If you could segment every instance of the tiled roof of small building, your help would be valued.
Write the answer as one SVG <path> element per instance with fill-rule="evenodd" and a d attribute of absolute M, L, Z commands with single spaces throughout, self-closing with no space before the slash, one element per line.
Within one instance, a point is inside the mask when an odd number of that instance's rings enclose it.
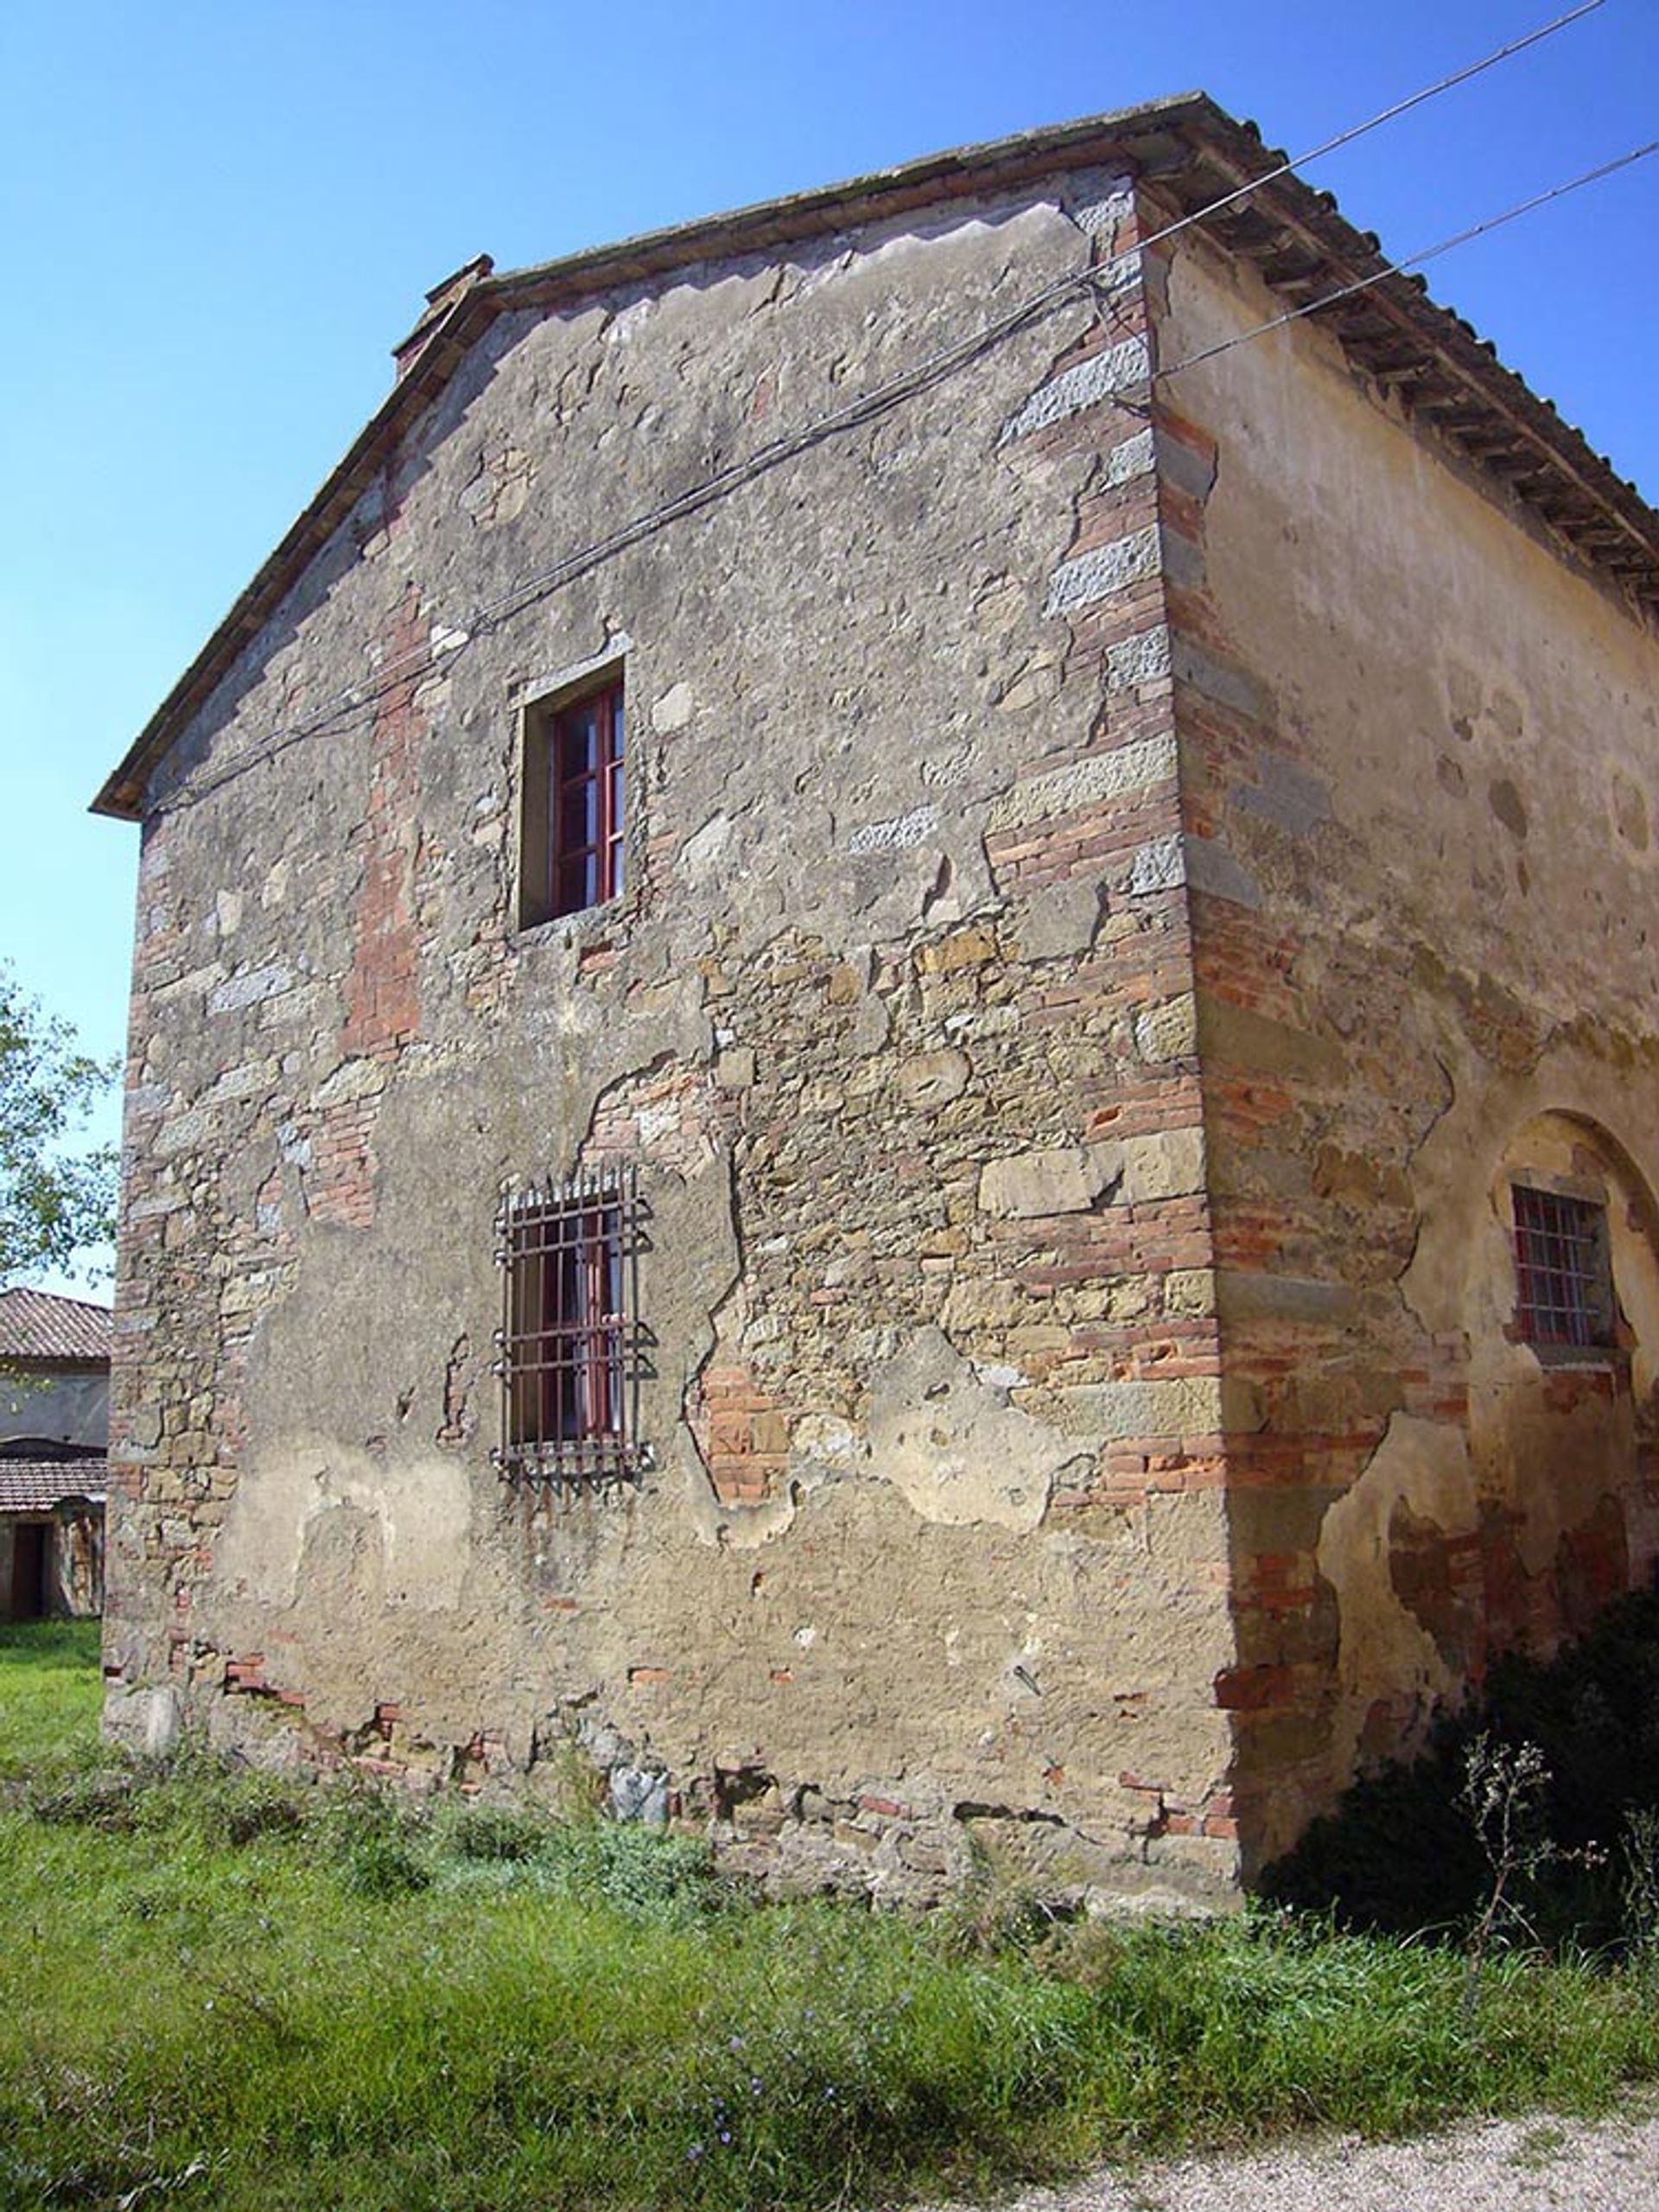
<path fill-rule="evenodd" d="M 0 1361 L 61 1361 L 83 1363 L 110 1359 L 112 1332 L 111 1311 L 99 1305 L 25 1287 L 0 1290 Z"/>
<path fill-rule="evenodd" d="M 102 1458 L 67 1460 L 0 1459 L 0 1514 L 52 1512 L 65 1498 L 88 1498 L 102 1503 L 107 1493 L 108 1462 Z"/>

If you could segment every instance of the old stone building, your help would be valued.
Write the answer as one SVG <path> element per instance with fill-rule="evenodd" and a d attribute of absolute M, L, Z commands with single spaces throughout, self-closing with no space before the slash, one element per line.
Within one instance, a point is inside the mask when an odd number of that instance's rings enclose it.
<path fill-rule="evenodd" d="M 434 292 L 386 401 L 106 785 L 100 808 L 143 823 L 112 1455 L 118 1477 L 106 1650 L 112 1726 L 162 1743 L 183 1722 L 279 1758 L 357 1757 L 374 1770 L 556 1791 L 600 1777 L 619 1812 L 704 1819 L 793 1863 L 893 1886 L 948 1874 L 974 1838 L 1081 1878 L 1226 1889 L 1512 1640 L 1547 1646 L 1649 1572 L 1655 1555 L 1656 1177 L 1659 517 L 1450 314 L 1383 264 L 1326 199 L 1277 168 L 1253 131 L 1195 96 L 960 153 L 507 276 L 480 259 Z"/>
<path fill-rule="evenodd" d="M 111 1330 L 108 1307 L 16 1284 L 0 1291 L 0 1620 L 97 1615 L 102 1607 Z"/>

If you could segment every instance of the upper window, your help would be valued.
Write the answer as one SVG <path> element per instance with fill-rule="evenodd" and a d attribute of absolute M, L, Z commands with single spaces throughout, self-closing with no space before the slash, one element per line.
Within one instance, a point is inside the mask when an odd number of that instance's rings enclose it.
<path fill-rule="evenodd" d="M 622 1476 L 638 1467 L 636 1392 L 639 1370 L 635 1284 L 640 1207 L 632 1170 L 609 1169 L 560 1185 L 549 1184 L 508 1194 L 498 1222 L 504 1278 L 503 1324 L 498 1340 L 504 1398 L 502 1463 L 509 1471 L 563 1480 Z"/>
<path fill-rule="evenodd" d="M 1536 1347 L 1612 1348 L 1615 1342 L 1615 1314 L 1605 1205 L 1518 1181 L 1511 1184 L 1517 1288 L 1516 1326 L 1522 1340 Z"/>
<path fill-rule="evenodd" d="M 527 927 L 603 904 L 622 893 L 625 876 L 625 725 L 623 685 L 619 674 L 606 684 L 553 708 L 536 711 L 526 727 L 518 925 Z"/>

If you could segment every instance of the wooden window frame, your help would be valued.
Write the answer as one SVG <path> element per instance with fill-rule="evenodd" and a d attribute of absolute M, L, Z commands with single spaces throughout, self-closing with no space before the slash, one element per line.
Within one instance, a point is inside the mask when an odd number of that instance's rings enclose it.
<path fill-rule="evenodd" d="M 527 709 L 523 744 L 518 921 L 521 930 L 596 909 L 622 896 L 628 874 L 626 845 L 627 738 L 623 673 L 614 666 L 600 677 Z"/>
<path fill-rule="evenodd" d="M 569 1485 L 629 1479 L 645 1465 L 637 1422 L 641 1334 L 638 1321 L 638 1255 L 643 1241 L 637 1174 L 630 1166 L 607 1166 L 563 1182 L 536 1184 L 505 1192 L 497 1220 L 498 1260 L 503 1271 L 502 1312 L 495 1367 L 502 1389 L 502 1443 L 493 1459 L 509 1477 Z"/>

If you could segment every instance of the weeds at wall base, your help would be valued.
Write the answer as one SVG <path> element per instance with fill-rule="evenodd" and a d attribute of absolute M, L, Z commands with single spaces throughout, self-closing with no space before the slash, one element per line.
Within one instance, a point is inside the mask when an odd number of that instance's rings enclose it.
<path fill-rule="evenodd" d="M 595 1821 L 565 1828 L 513 1806 L 410 1804 L 367 1788 L 331 1791 L 188 1758 L 158 1769 L 86 1767 L 15 1784 L 0 1828 L 12 1939 L 0 1954 L 0 2203 L 29 2208 L 159 2206 L 251 2212 L 314 2202 L 347 2212 L 545 2212 L 546 2206 L 798 2212 L 1056 2177 L 1093 2158 L 1249 2139 L 1311 2124 L 1380 2134 L 1427 2126 L 1466 2111 L 1602 2107 L 1631 2079 L 1659 2077 L 1659 2031 L 1648 1973 L 1493 1952 L 1466 2013 L 1461 1957 L 1432 1945 L 1356 1937 L 1286 1911 L 1160 1928 L 1069 1917 L 1003 1885 L 930 1918 L 816 1903 L 760 1907 L 715 1878 L 700 1845 Z"/>

